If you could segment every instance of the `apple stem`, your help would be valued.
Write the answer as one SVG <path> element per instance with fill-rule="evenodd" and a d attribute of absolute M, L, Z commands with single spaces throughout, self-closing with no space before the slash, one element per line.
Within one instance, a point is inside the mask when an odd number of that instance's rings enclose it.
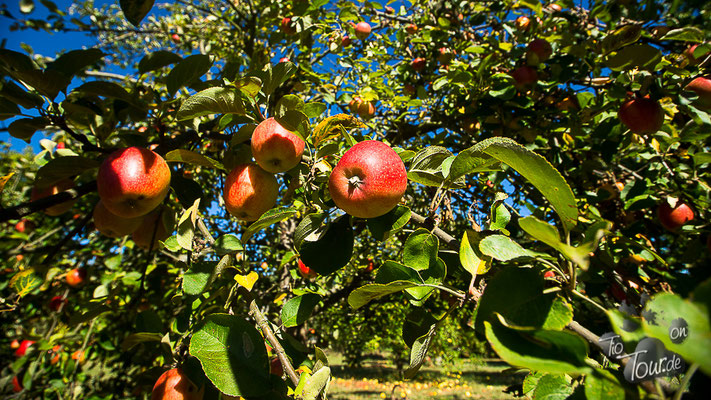
<path fill-rule="evenodd" d="M 357 188 L 361 185 L 362 181 L 360 177 L 356 175 L 354 175 L 348 179 L 349 185 L 353 187 L 353 188 Z"/>

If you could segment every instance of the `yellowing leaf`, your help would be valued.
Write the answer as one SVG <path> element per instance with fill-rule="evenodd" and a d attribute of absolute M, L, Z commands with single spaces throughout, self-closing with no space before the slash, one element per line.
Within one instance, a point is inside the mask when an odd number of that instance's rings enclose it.
<path fill-rule="evenodd" d="M 249 291 L 251 291 L 259 276 L 256 272 L 253 271 L 246 275 L 236 275 L 234 279 L 242 286 L 246 288 Z"/>
<path fill-rule="evenodd" d="M 312 139 L 314 146 L 318 147 L 320 143 L 336 136 L 341 133 L 341 128 L 364 128 L 365 126 L 361 121 L 354 117 L 346 114 L 338 114 L 321 121 L 315 128 L 312 135 Z"/>
<path fill-rule="evenodd" d="M 0 192 L 1 194 L 4 188 L 4 187 L 9 180 L 14 174 L 14 172 L 11 172 L 11 173 L 2 177 L 0 177 Z"/>

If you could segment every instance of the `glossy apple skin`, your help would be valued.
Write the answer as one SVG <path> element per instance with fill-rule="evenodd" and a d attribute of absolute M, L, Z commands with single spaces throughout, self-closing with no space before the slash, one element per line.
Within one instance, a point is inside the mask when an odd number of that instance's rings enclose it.
<path fill-rule="evenodd" d="M 658 208 L 658 217 L 660 222 L 667 230 L 674 231 L 678 229 L 686 223 L 694 219 L 694 213 L 690 206 L 686 203 L 682 202 L 677 203 L 676 207 L 672 208 L 667 201 L 663 201 Z"/>
<path fill-rule="evenodd" d="M 66 281 L 68 285 L 75 288 L 79 287 L 83 285 L 85 281 L 87 276 L 87 272 L 85 268 L 74 268 L 67 273 L 66 277 Z"/>
<path fill-rule="evenodd" d="M 34 222 L 31 221 L 26 219 L 23 219 L 18 222 L 17 222 L 15 226 L 15 230 L 20 233 L 30 233 L 34 230 L 35 226 Z"/>
<path fill-rule="evenodd" d="M 63 296 L 55 296 L 50 300 L 49 305 L 49 307 L 51 310 L 56 312 L 60 310 L 64 304 L 66 304 L 67 300 L 63 298 L 61 297 Z"/>
<path fill-rule="evenodd" d="M 329 191 L 336 205 L 350 215 L 362 218 L 374 218 L 385 214 L 394 208 L 401 199 L 407 188 L 407 172 L 403 162 L 396 152 L 387 145 L 378 141 L 371 140 L 358 143 L 345 153 L 331 173 L 329 180 Z"/>
<path fill-rule="evenodd" d="M 366 120 L 370 120 L 375 116 L 376 110 L 373 104 L 369 101 L 365 101 L 359 103 L 357 110 L 358 115 L 362 118 Z"/>
<path fill-rule="evenodd" d="M 223 193 L 223 197 L 227 211 L 236 218 L 246 221 L 252 221 L 256 220 L 265 212 L 272 208 L 276 203 L 279 185 L 275 177 L 255 164 L 242 164 L 237 166 L 231 171 L 226 180 Z"/>
<path fill-rule="evenodd" d="M 685 89 L 693 91 L 698 95 L 698 99 L 695 103 L 698 107 L 711 112 L 711 76 L 706 77 L 698 77 L 693 80 L 687 85 Z"/>
<path fill-rule="evenodd" d="M 192 382 L 188 378 L 181 369 L 176 368 L 164 372 L 157 380 L 152 391 L 151 400 L 203 400 L 205 387 L 199 388 Z"/>
<path fill-rule="evenodd" d="M 341 46 L 343 47 L 347 47 L 351 45 L 352 43 L 352 38 L 348 36 L 343 36 L 341 40 Z"/>
<path fill-rule="evenodd" d="M 520 89 L 531 86 L 536 83 L 538 79 L 538 75 L 535 69 L 529 66 L 523 66 L 515 69 L 511 74 L 515 81 L 515 86 Z"/>
<path fill-rule="evenodd" d="M 113 214 L 104 206 L 102 201 L 99 201 L 94 208 L 93 213 L 93 220 L 96 229 L 104 235 L 113 238 L 118 238 L 132 233 L 136 231 L 142 223 L 144 217 L 128 218 L 120 217 Z"/>
<path fill-rule="evenodd" d="M 105 207 L 112 213 L 120 217 L 129 218 L 144 216 L 156 208 L 164 200 L 170 188 L 171 171 L 165 160 L 159 155 L 148 149 L 136 147 L 121 149 L 109 155 L 100 166 L 97 178 L 97 187 L 99 195 Z"/>
<path fill-rule="evenodd" d="M 414 70 L 418 72 L 422 71 L 424 69 L 426 65 L 426 60 L 423 58 L 419 58 L 419 57 L 412 60 L 411 65 Z"/>
<path fill-rule="evenodd" d="M 148 251 L 152 240 L 153 241 L 153 246 L 150 250 L 156 250 L 159 246 L 159 241 L 164 241 L 172 234 L 172 229 L 166 226 L 162 214 L 159 210 L 157 210 L 142 218 L 140 226 L 132 233 L 132 239 L 136 245 L 144 250 Z M 153 240 L 153 234 L 155 230 L 155 239 Z"/>
<path fill-rule="evenodd" d="M 655 133 L 662 127 L 664 120 L 664 112 L 659 103 L 646 97 L 642 98 L 629 99 L 623 103 L 618 112 L 618 117 L 622 122 L 631 132 L 639 134 L 651 133 Z"/>
<path fill-rule="evenodd" d="M 355 27 L 355 35 L 358 39 L 363 40 L 364 40 L 370 35 L 371 31 L 371 25 L 364 21 L 360 21 Z"/>
<path fill-rule="evenodd" d="M 547 61 L 551 56 L 553 52 L 552 47 L 549 42 L 544 39 L 539 39 L 534 40 L 528 44 L 527 53 L 534 53 L 537 57 L 537 61 L 542 62 Z"/>
<path fill-rule="evenodd" d="M 29 340 L 22 340 L 20 343 L 19 347 L 15 350 L 15 353 L 14 353 L 16 357 L 21 357 L 25 355 L 29 347 L 30 347 L 36 342 Z"/>
<path fill-rule="evenodd" d="M 318 274 L 313 270 L 309 267 L 305 265 L 301 259 L 298 259 L 298 266 L 300 273 L 304 278 L 309 279 L 315 278 Z"/>
<path fill-rule="evenodd" d="M 74 188 L 75 186 L 74 182 L 69 179 L 64 179 L 48 187 L 44 188 L 40 188 L 34 187 L 31 194 L 31 201 L 35 201 L 40 199 L 46 197 Z M 44 214 L 51 216 L 58 216 L 70 210 L 76 201 L 76 198 L 62 203 L 54 205 L 44 210 Z"/>
<path fill-rule="evenodd" d="M 298 165 L 301 160 L 305 146 L 305 142 L 298 136 L 294 133 L 286 129 L 273 118 L 268 118 L 259 124 L 255 129 L 252 135 L 251 142 L 252 153 L 257 163 L 263 170 L 273 173 L 279 173 L 288 171 Z"/>
<path fill-rule="evenodd" d="M 520 16 L 515 20 L 514 24 L 518 31 L 527 31 L 530 27 L 530 20 L 528 17 L 524 16 Z"/>

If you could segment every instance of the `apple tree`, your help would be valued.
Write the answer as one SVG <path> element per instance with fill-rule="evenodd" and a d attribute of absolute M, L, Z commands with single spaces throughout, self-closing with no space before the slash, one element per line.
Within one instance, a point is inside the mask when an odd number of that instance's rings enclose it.
<path fill-rule="evenodd" d="M 707 211 L 710 201 L 711 72 L 710 3 L 701 1 L 466 1 L 358 2 L 317 0 L 171 1 L 75 2 L 65 11 L 49 0 L 21 0 L 18 12 L 3 5 L 1 18 L 14 31 L 85 32 L 94 46 L 37 55 L 30 43 L 0 51 L 0 114 L 8 136 L 38 144 L 39 151 L 18 152 L 4 143 L 0 175 L 2 358 L 0 392 L 13 398 L 178 398 L 325 399 L 332 376 L 325 350 L 338 350 L 355 364 L 367 347 L 392 351 L 410 379 L 433 354 L 467 354 L 484 342 L 505 362 L 528 373 L 519 390 L 530 398 L 660 398 L 699 394 L 711 375 L 711 234 Z"/>

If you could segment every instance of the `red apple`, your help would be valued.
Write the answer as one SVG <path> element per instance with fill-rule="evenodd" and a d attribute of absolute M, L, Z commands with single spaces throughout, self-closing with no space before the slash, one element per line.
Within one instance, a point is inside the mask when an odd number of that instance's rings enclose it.
<path fill-rule="evenodd" d="M 711 112 L 711 76 L 707 76 L 705 77 L 698 77 L 691 81 L 684 89 L 694 91 L 698 96 L 698 100 L 694 103 L 700 108 Z"/>
<path fill-rule="evenodd" d="M 647 133 L 655 133 L 662 127 L 664 119 L 664 111 L 658 102 L 650 99 L 649 97 L 642 97 L 638 98 L 630 99 L 623 103 L 618 112 L 618 117 L 627 128 L 634 133 L 642 134 Z"/>
<path fill-rule="evenodd" d="M 698 46 L 698 44 L 694 44 L 688 48 L 683 52 L 683 54 L 688 60 L 689 65 L 696 65 L 703 60 L 698 59 L 694 56 L 694 52 Z M 700 56 L 703 59 L 707 57 L 709 53 L 706 53 Z"/>
<path fill-rule="evenodd" d="M 549 9 L 554 12 L 561 12 L 563 7 L 558 4 L 554 3 L 549 5 Z"/>
<path fill-rule="evenodd" d="M 20 343 L 19 347 L 15 350 L 15 353 L 14 353 L 16 357 L 21 357 L 25 355 L 27 351 L 35 342 L 30 340 L 22 340 Z"/>
<path fill-rule="evenodd" d="M 528 17 L 524 16 L 520 16 L 515 20 L 514 24 L 517 30 L 520 31 L 527 31 L 530 27 L 530 20 Z"/>
<path fill-rule="evenodd" d="M 547 279 L 553 279 L 555 277 L 555 273 L 554 272 L 549 270 L 544 273 L 544 278 Z"/>
<path fill-rule="evenodd" d="M 49 304 L 49 308 L 53 311 L 60 311 L 60 310 L 67 302 L 68 301 L 61 296 L 55 296 L 50 300 Z"/>
<path fill-rule="evenodd" d="M 416 33 L 417 33 L 418 29 L 417 25 L 411 23 L 406 26 L 405 29 L 408 34 L 412 35 Z"/>
<path fill-rule="evenodd" d="M 298 259 L 298 267 L 301 275 L 306 279 L 310 279 L 315 278 L 318 274 L 313 270 L 309 267 L 305 265 L 301 259 Z"/>
<path fill-rule="evenodd" d="M 12 381 L 13 388 L 13 392 L 18 393 L 22 391 L 23 389 L 23 388 L 17 376 L 13 376 Z"/>
<path fill-rule="evenodd" d="M 93 213 L 93 219 L 95 227 L 102 234 L 111 238 L 118 238 L 132 233 L 136 231 L 142 223 L 143 217 L 128 218 L 116 216 L 116 215 L 112 213 L 104 206 L 102 201 L 99 201 L 94 208 Z"/>
<path fill-rule="evenodd" d="M 171 38 L 174 43 L 176 43 L 176 44 L 181 42 L 181 40 L 180 36 L 176 33 L 175 33 L 171 35 Z"/>
<path fill-rule="evenodd" d="M 270 364 L 270 374 L 275 375 L 281 377 L 284 373 L 282 364 L 278 357 L 275 357 L 271 359 Z"/>
<path fill-rule="evenodd" d="M 694 212 L 688 204 L 682 201 L 677 201 L 674 206 L 670 205 L 668 201 L 664 199 L 658 209 L 658 217 L 661 224 L 667 229 L 671 231 L 674 231 L 678 229 L 686 223 L 694 219 Z"/>
<path fill-rule="evenodd" d="M 281 27 L 282 32 L 287 35 L 292 35 L 296 33 L 296 29 L 290 17 L 284 17 L 281 22 L 280 28 Z"/>
<path fill-rule="evenodd" d="M 83 350 L 77 350 L 72 353 L 71 358 L 77 362 L 78 363 L 84 362 L 86 354 L 85 353 Z"/>
<path fill-rule="evenodd" d="M 16 349 L 20 347 L 20 342 L 16 339 L 14 339 L 11 343 L 11 349 Z"/>
<path fill-rule="evenodd" d="M 538 39 L 534 40 L 528 44 L 527 49 L 527 57 L 529 64 L 533 65 L 537 65 L 541 62 L 547 61 L 551 56 L 553 51 L 551 46 L 549 42 L 544 39 Z"/>
<path fill-rule="evenodd" d="M 168 193 L 170 186 L 171 172 L 169 166 L 161 156 L 150 150 L 137 147 L 131 147 L 118 150 L 108 156 L 100 166 L 97 177 L 97 183 L 98 193 L 104 206 L 112 213 L 122 218 L 133 218 L 146 215 L 160 205 Z"/>
<path fill-rule="evenodd" d="M 65 149 L 65 143 L 63 142 L 59 142 L 56 144 L 56 148 L 57 150 L 61 149 Z"/>
<path fill-rule="evenodd" d="M 48 187 L 42 188 L 34 187 L 31 194 L 31 201 L 35 201 L 40 199 L 46 197 L 74 188 L 75 186 L 74 182 L 69 179 L 63 179 Z M 52 216 L 58 216 L 70 210 L 76 201 L 76 198 L 62 203 L 54 205 L 44 210 L 45 214 Z"/>
<path fill-rule="evenodd" d="M 359 103 L 357 110 L 358 115 L 362 118 L 366 120 L 368 120 L 372 119 L 375 115 L 376 110 L 375 109 L 374 105 L 369 101 L 364 101 Z"/>
<path fill-rule="evenodd" d="M 329 180 L 329 191 L 336 205 L 350 215 L 362 218 L 374 218 L 385 214 L 396 206 L 404 194 L 407 187 L 407 172 L 403 162 L 396 152 L 387 145 L 378 141 L 371 140 L 358 143 L 345 153 L 331 173 Z"/>
<path fill-rule="evenodd" d="M 69 286 L 76 288 L 81 286 L 85 283 L 87 276 L 87 272 L 85 268 L 75 268 L 66 273 L 66 281 Z"/>
<path fill-rule="evenodd" d="M 355 35 L 358 39 L 363 40 L 364 40 L 370 35 L 371 31 L 371 25 L 364 21 L 360 21 L 355 27 Z"/>
<path fill-rule="evenodd" d="M 298 165 L 301 159 L 305 147 L 305 143 L 299 136 L 285 128 L 273 118 L 268 118 L 257 126 L 252 135 L 251 142 L 252 153 L 257 164 L 266 171 L 273 173 L 278 173 L 287 171 Z"/>
<path fill-rule="evenodd" d="M 156 382 L 153 388 L 151 396 L 151 400 L 202 400 L 205 390 L 204 386 L 199 388 L 194 384 L 180 368 L 174 368 L 163 373 Z"/>
<path fill-rule="evenodd" d="M 61 355 L 61 346 L 59 345 L 55 345 L 50 352 L 51 355 L 52 353 L 52 357 L 50 360 L 50 364 L 53 365 L 57 364 L 59 362 Z"/>
<path fill-rule="evenodd" d="M 347 47 L 351 45 L 352 43 L 352 38 L 346 35 L 347 36 L 343 36 L 341 40 L 341 46 L 343 47 Z"/>
<path fill-rule="evenodd" d="M 291 62 L 290 61 L 290 59 L 286 57 L 283 57 L 279 59 L 279 63 Z"/>
<path fill-rule="evenodd" d="M 369 258 L 367 261 L 368 261 L 367 267 L 365 269 L 366 272 L 371 272 L 375 269 L 375 265 L 373 260 Z"/>
<path fill-rule="evenodd" d="M 265 212 L 272 208 L 276 203 L 279 187 L 277 180 L 273 175 L 265 171 L 257 165 L 253 164 L 242 164 L 235 167 L 228 176 L 225 182 L 223 197 L 227 211 L 232 215 L 241 220 L 248 221 L 252 221 L 256 220 Z"/>
<path fill-rule="evenodd" d="M 361 96 L 354 96 L 348 105 L 349 109 L 352 113 L 358 113 L 358 109 L 360 105 L 363 101 L 360 97 Z"/>
<path fill-rule="evenodd" d="M 529 66 L 523 66 L 515 69 L 511 74 L 515 81 L 515 86 L 519 89 L 524 89 L 534 85 L 538 79 L 538 75 L 535 69 Z"/>
<path fill-rule="evenodd" d="M 137 246 L 147 251 L 157 249 L 159 246 L 159 241 L 164 241 L 172 234 L 172 228 L 167 226 L 160 210 L 156 210 L 143 218 L 137 230 L 134 231 L 132 235 L 132 239 Z M 151 242 L 153 242 L 153 246 L 151 249 Z M 155 231 L 155 239 L 153 237 Z"/>
<path fill-rule="evenodd" d="M 423 58 L 418 57 L 413 60 L 412 59 L 411 66 L 415 71 L 419 72 L 423 70 L 426 66 L 426 60 Z"/>
<path fill-rule="evenodd" d="M 23 219 L 18 222 L 17 222 L 15 226 L 15 230 L 20 233 L 30 233 L 34 230 L 35 226 L 34 222 L 31 221 L 26 219 Z"/>

